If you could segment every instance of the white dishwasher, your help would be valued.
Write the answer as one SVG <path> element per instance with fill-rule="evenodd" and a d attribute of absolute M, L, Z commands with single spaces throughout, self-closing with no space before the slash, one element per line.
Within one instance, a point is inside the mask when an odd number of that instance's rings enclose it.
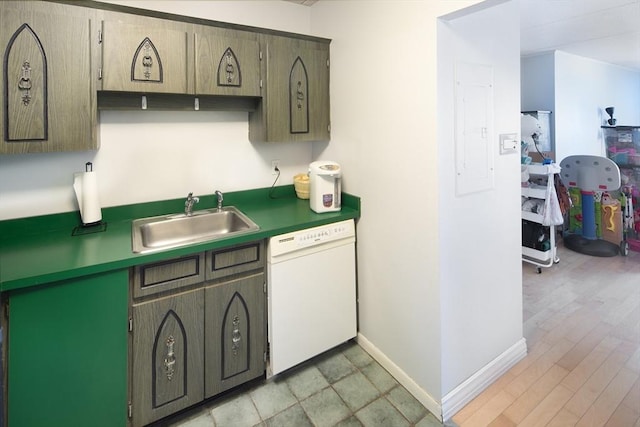
<path fill-rule="evenodd" d="M 277 236 L 271 238 L 268 247 L 268 331 L 270 355 L 267 376 L 271 377 L 338 345 L 357 335 L 356 303 L 355 225 L 353 220 L 348 220 Z"/>

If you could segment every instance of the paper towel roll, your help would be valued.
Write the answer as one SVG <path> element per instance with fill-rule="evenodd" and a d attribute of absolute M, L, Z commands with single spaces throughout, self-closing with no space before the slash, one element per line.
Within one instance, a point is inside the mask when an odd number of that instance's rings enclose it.
<path fill-rule="evenodd" d="M 74 188 L 78 202 L 82 221 L 84 225 L 100 222 L 102 218 L 98 192 L 97 179 L 97 173 L 93 171 L 88 171 L 74 174 Z"/>

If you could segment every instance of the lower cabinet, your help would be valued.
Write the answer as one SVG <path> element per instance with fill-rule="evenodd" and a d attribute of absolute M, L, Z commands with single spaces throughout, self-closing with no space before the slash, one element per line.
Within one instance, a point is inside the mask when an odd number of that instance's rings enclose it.
<path fill-rule="evenodd" d="M 204 356 L 203 347 L 203 290 L 199 289 L 133 306 L 133 337 L 131 371 L 132 418 L 136 425 L 143 425 L 164 417 L 201 401 L 203 397 L 202 369 Z"/>
<path fill-rule="evenodd" d="M 43 285 L 33 289 L 18 290 L 2 295 L 5 313 L 8 317 L 7 368 L 7 420 L 2 425 L 17 426 L 84 427 L 88 425 L 110 427 L 127 425 L 127 324 L 128 270 L 121 270 Z"/>
<path fill-rule="evenodd" d="M 9 339 L 3 340 L 3 356 L 5 360 L 6 420 L 0 419 L 0 425 L 19 426 L 83 427 L 89 425 L 97 427 L 142 426 L 158 420 L 231 388 L 265 374 L 266 312 L 264 242 L 260 241 L 111 272 L 103 273 L 2 294 L 3 325 Z"/>
<path fill-rule="evenodd" d="M 266 312 L 264 242 L 256 242 L 136 267 L 132 271 L 130 357 L 130 384 L 129 393 L 131 426 L 142 426 L 165 417 L 243 383 L 263 375 L 265 371 L 266 329 Z"/>
<path fill-rule="evenodd" d="M 205 318 L 205 352 L 206 356 L 205 367 L 205 398 L 210 397 L 262 375 L 265 369 L 264 355 L 265 349 L 265 295 L 263 289 L 265 278 L 263 273 L 253 275 L 211 286 L 205 288 L 206 313 Z"/>

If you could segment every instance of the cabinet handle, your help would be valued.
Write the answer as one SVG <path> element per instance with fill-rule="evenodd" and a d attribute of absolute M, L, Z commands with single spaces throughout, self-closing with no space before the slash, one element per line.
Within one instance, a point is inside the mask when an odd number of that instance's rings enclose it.
<path fill-rule="evenodd" d="M 149 80 L 151 76 L 151 69 L 153 66 L 153 60 L 151 54 L 151 43 L 147 40 L 143 47 L 144 51 L 142 59 L 142 64 L 144 68 L 144 75 L 147 80 Z"/>
<path fill-rule="evenodd" d="M 147 54 L 143 56 L 142 63 L 145 68 L 145 70 L 144 74 L 147 79 L 149 79 L 151 75 L 151 69 L 153 65 L 153 61 L 151 55 Z"/>
<path fill-rule="evenodd" d="M 297 109 L 300 110 L 302 109 L 304 100 L 305 100 L 305 93 L 302 89 L 302 82 L 298 80 L 297 85 L 296 93 L 297 105 Z"/>
<path fill-rule="evenodd" d="M 228 49 L 225 56 L 226 62 L 225 68 L 227 83 L 232 83 L 234 79 L 235 69 L 233 62 L 232 52 Z"/>
<path fill-rule="evenodd" d="M 165 370 L 165 374 L 170 382 L 174 375 L 174 367 L 176 360 L 174 351 L 174 347 L 175 341 L 174 337 L 170 335 L 166 340 L 167 352 L 166 356 L 164 360 Z"/>
<path fill-rule="evenodd" d="M 30 102 L 31 98 L 30 91 L 32 87 L 31 76 L 31 69 L 29 61 L 24 61 L 21 70 L 21 75 L 18 82 L 18 87 L 20 91 L 23 91 L 22 98 L 23 105 L 27 106 Z"/>
<path fill-rule="evenodd" d="M 240 348 L 241 344 L 242 337 L 239 328 L 240 320 L 238 316 L 236 315 L 233 319 L 232 343 L 232 350 L 234 355 L 237 355 Z"/>

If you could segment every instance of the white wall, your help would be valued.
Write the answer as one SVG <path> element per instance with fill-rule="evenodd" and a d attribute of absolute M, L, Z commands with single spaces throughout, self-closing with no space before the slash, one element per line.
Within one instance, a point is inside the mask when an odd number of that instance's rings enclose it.
<path fill-rule="evenodd" d="M 365 8 L 360 1 L 318 2 L 313 8 L 312 26 L 332 36 L 331 69 L 332 140 L 328 147 L 314 147 L 314 157 L 337 159 L 343 166 L 345 190 L 362 196 L 363 215 L 358 225 L 358 261 L 359 332 L 436 400 L 440 399 L 440 321 L 437 242 L 437 195 L 435 99 L 435 18 L 437 10 L 425 2 L 370 1 Z"/>
<path fill-rule="evenodd" d="M 555 127 L 556 160 L 560 162 L 565 156 L 579 154 L 605 156 L 606 154 L 600 126 L 605 125 L 608 117 L 604 109 L 609 106 L 614 106 L 618 125 L 640 125 L 640 72 L 560 51 L 555 51 L 540 55 L 523 58 L 521 64 L 522 110 L 551 110 L 552 128 Z"/>
<path fill-rule="evenodd" d="M 345 190 L 362 196 L 363 216 L 359 223 L 358 257 L 360 334 L 395 367 L 418 384 L 423 403 L 441 403 L 442 397 L 522 337 L 519 182 L 519 155 L 496 157 L 496 187 L 493 191 L 458 199 L 454 195 L 451 100 L 453 87 L 450 81 L 438 79 L 439 74 L 450 74 L 452 60 L 470 55 L 477 61 L 490 61 L 496 68 L 496 130 L 519 133 L 519 43 L 511 34 L 519 32 L 515 8 L 510 5 L 459 22 L 470 29 L 461 31 L 457 23 L 441 44 L 437 17 L 462 7 L 466 2 L 430 1 L 370 1 L 365 9 L 359 1 L 326 2 L 314 4 L 312 16 L 313 32 L 332 38 L 331 98 L 332 102 L 332 143 L 314 145 L 314 157 L 334 158 L 343 164 Z M 465 48 L 469 37 L 478 43 Z M 446 86 L 437 98 L 439 82 Z M 435 66 L 444 58 L 444 69 Z"/>
<path fill-rule="evenodd" d="M 442 390 L 446 394 L 501 354 L 522 340 L 522 283 L 520 199 L 520 152 L 501 155 L 499 149 L 499 133 L 519 133 L 520 124 L 519 73 L 519 38 L 509 36 L 518 33 L 517 7 L 514 2 L 507 2 L 476 13 L 442 23 L 438 36 L 439 49 L 438 64 L 439 73 L 438 112 L 439 135 L 438 142 L 439 196 L 438 200 L 442 341 Z M 490 65 L 493 69 L 494 119 L 494 134 L 489 136 L 494 159 L 494 189 L 456 197 L 455 149 L 453 105 L 451 101 L 454 97 L 454 68 L 457 61 L 475 64 Z"/>
<path fill-rule="evenodd" d="M 616 66 L 559 51 L 555 55 L 555 116 L 557 151 L 557 160 L 561 161 L 564 157 L 575 154 L 580 154 L 606 156 L 605 147 L 600 126 L 605 125 L 608 117 L 604 109 L 609 106 L 614 106 L 618 125 L 640 125 L 640 73 Z"/>
<path fill-rule="evenodd" d="M 555 95 L 554 60 L 554 53 L 547 53 L 521 58 L 521 76 L 520 81 L 521 87 L 520 91 L 521 95 L 521 111 L 550 111 L 550 128 L 552 144 L 551 148 L 555 153 Z"/>
<path fill-rule="evenodd" d="M 183 197 L 192 192 L 197 195 L 212 194 L 215 190 L 228 191 L 271 186 L 274 178 L 271 174 L 271 160 L 279 159 L 282 173 L 278 184 L 291 184 L 294 173 L 306 171 L 312 155 L 311 143 L 281 144 L 253 144 L 248 141 L 248 113 L 228 112 L 202 112 L 103 111 L 99 113 L 101 150 L 78 153 L 61 153 L 0 156 L 0 220 L 78 210 L 72 187 L 73 173 L 84 170 L 84 163 L 92 161 L 97 172 L 101 203 L 103 207 Z M 167 1 L 159 2 L 137 1 L 118 2 L 126 5 L 243 24 L 310 34 L 310 8 L 279 1 Z"/>
<path fill-rule="evenodd" d="M 538 55 L 525 57 L 521 58 L 521 111 L 555 111 L 554 97 L 555 89 L 554 85 L 555 81 L 554 76 L 554 57 L 553 53 L 547 53 Z"/>

